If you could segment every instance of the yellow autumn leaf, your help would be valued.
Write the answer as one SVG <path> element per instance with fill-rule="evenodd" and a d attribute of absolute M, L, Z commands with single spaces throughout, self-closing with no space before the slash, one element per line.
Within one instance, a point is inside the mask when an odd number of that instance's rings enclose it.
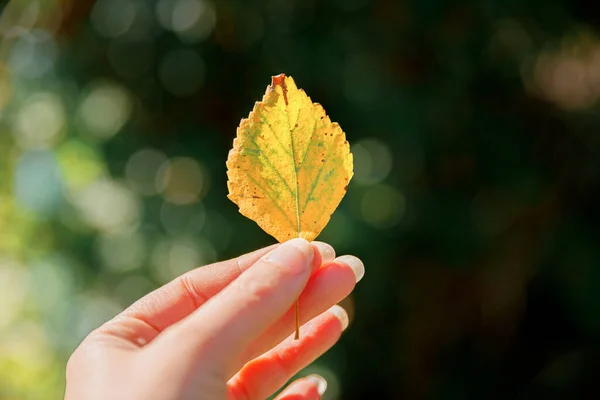
<path fill-rule="evenodd" d="M 242 120 L 227 161 L 229 198 L 239 206 L 240 213 L 253 220 L 265 231 L 281 242 L 298 237 L 313 241 L 324 228 L 345 194 L 352 176 L 353 159 L 344 133 L 338 124 L 331 121 L 320 104 L 312 102 L 302 89 L 298 89 L 293 79 L 282 74 L 273 78 L 261 102 L 257 102 L 248 118 Z"/>

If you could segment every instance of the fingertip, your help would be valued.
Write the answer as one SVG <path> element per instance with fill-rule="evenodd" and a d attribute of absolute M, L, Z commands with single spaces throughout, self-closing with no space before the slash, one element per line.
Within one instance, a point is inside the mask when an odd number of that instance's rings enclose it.
<path fill-rule="evenodd" d="M 314 256 L 314 250 L 311 245 L 306 239 L 302 238 L 295 238 L 283 243 L 282 246 L 286 247 L 290 246 L 295 248 L 301 252 L 305 257 L 310 258 Z"/>
<path fill-rule="evenodd" d="M 313 241 L 312 244 L 315 249 L 320 253 L 321 257 L 321 263 L 330 262 L 331 262 L 335 259 L 336 255 L 336 253 L 333 247 L 327 243 L 319 241 Z"/>
<path fill-rule="evenodd" d="M 365 272 L 365 268 L 363 262 L 358 258 L 354 256 L 350 255 L 345 255 L 339 257 L 335 259 L 336 262 L 340 262 L 347 265 L 351 268 L 354 273 L 356 282 L 359 282 L 364 276 Z"/>
<path fill-rule="evenodd" d="M 322 396 L 325 392 L 327 388 L 328 384 L 326 380 L 321 376 L 317 374 L 311 374 L 306 377 L 306 379 L 310 382 L 315 385 L 316 388 L 318 393 Z"/>
<path fill-rule="evenodd" d="M 349 317 L 345 309 L 339 305 L 333 305 L 329 310 L 340 322 L 342 327 L 342 331 L 343 331 L 348 328 L 349 322 Z"/>
<path fill-rule="evenodd" d="M 314 400 L 321 399 L 327 388 L 327 381 L 320 375 L 313 374 L 304 378 L 298 379 L 294 381 L 275 398 L 277 400 Z"/>
<path fill-rule="evenodd" d="M 308 241 L 302 238 L 295 238 L 283 243 L 265 256 L 262 260 L 269 262 L 288 268 L 293 274 L 300 274 L 304 273 L 312 266 L 315 256 L 315 251 Z"/>

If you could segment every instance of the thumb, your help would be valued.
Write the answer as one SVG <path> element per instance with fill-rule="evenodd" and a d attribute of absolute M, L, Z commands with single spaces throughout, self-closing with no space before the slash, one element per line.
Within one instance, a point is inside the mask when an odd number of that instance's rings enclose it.
<path fill-rule="evenodd" d="M 301 293 L 310 277 L 311 271 L 320 265 L 321 257 L 305 239 L 293 239 L 275 248 L 242 274 L 228 286 L 172 329 L 170 334 L 179 344 L 185 346 L 185 353 L 197 359 L 201 358 L 211 363 L 226 366 L 238 357 L 248 346 L 253 341 L 271 325 L 284 315 Z"/>

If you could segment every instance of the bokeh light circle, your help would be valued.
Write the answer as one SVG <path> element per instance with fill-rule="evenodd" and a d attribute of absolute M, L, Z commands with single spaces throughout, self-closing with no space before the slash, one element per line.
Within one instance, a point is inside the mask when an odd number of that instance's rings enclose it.
<path fill-rule="evenodd" d="M 139 221 L 141 210 L 141 205 L 139 200 L 131 190 L 121 183 L 107 179 L 102 179 L 91 184 L 77 192 L 71 199 L 80 214 L 81 218 L 90 226 L 100 231 L 107 233 L 115 233 L 128 231 L 136 227 Z"/>
<path fill-rule="evenodd" d="M 118 133 L 129 118 L 132 111 L 132 101 L 128 92 L 120 85 L 106 81 L 94 82 L 89 88 L 86 95 L 81 103 L 78 111 L 78 115 L 83 125 L 84 133 L 97 139 L 105 140 L 113 136 Z"/>
<path fill-rule="evenodd" d="M 164 29 L 175 32 L 182 41 L 190 43 L 201 41 L 205 39 L 211 34 L 215 27 L 217 19 L 217 15 L 214 5 L 209 0 L 162 0 L 157 3 L 156 12 L 156 16 L 159 22 Z"/>
<path fill-rule="evenodd" d="M 126 272 L 140 268 L 145 260 L 146 252 L 144 237 L 138 232 L 127 232 L 104 235 L 99 236 L 96 243 L 96 250 L 105 267 L 110 271 L 117 272 Z"/>
<path fill-rule="evenodd" d="M 156 183 L 156 178 L 160 167 L 167 168 L 169 164 L 166 154 L 154 149 L 146 148 L 138 151 L 131 156 L 127 162 L 125 170 L 125 176 L 129 185 L 140 194 L 148 196 L 154 195 L 158 193 L 158 189 Z"/>
<path fill-rule="evenodd" d="M 51 146 L 58 142 L 62 136 L 64 127 L 66 123 L 66 115 L 62 101 L 59 96 L 53 93 L 44 92 L 42 93 L 37 93 L 27 98 L 18 111 L 14 123 L 14 133 L 16 141 L 22 148 L 29 149 L 38 149 Z"/>
<path fill-rule="evenodd" d="M 385 184 L 378 184 L 371 187 L 363 194 L 361 202 L 361 215 L 366 222 L 375 227 L 383 229 L 392 227 L 398 223 L 404 215 L 406 207 L 406 202 L 402 193 L 393 187 Z"/>
<path fill-rule="evenodd" d="M 158 189 L 169 202 L 177 204 L 192 204 L 197 202 L 205 195 L 209 188 L 209 178 L 208 171 L 195 160 L 187 157 L 179 157 L 163 163 L 158 172 L 156 182 Z"/>
<path fill-rule="evenodd" d="M 392 154 L 388 146 L 379 140 L 373 138 L 369 138 L 360 141 L 353 145 L 351 149 L 354 157 L 354 181 L 363 184 L 375 184 L 380 182 L 387 178 L 392 168 Z"/>

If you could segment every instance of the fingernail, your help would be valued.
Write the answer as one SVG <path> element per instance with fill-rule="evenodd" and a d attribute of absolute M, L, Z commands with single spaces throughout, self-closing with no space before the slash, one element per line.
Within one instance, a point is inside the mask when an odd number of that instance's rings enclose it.
<path fill-rule="evenodd" d="M 319 251 L 321 255 L 322 261 L 323 262 L 330 262 L 334 260 L 336 255 L 334 248 L 330 245 L 326 243 L 318 241 L 311 242 Z"/>
<path fill-rule="evenodd" d="M 311 374 L 306 377 L 307 380 L 311 381 L 316 385 L 318 393 L 322 396 L 325 392 L 327 388 L 327 382 L 322 376 L 315 374 Z"/>
<path fill-rule="evenodd" d="M 354 256 L 348 255 L 343 256 L 339 257 L 335 260 L 346 264 L 351 267 L 355 275 L 356 282 L 358 282 L 364 277 L 365 271 L 364 265 L 360 259 Z"/>
<path fill-rule="evenodd" d="M 299 274 L 307 271 L 312 263 L 314 251 L 309 242 L 301 238 L 295 238 L 283 243 L 265 256 L 263 260 L 279 265 L 286 266 L 293 274 Z"/>
<path fill-rule="evenodd" d="M 343 331 L 348 327 L 349 323 L 349 318 L 347 313 L 345 309 L 342 307 L 338 305 L 334 305 L 328 310 L 338 318 L 342 325 L 342 331 Z"/>

